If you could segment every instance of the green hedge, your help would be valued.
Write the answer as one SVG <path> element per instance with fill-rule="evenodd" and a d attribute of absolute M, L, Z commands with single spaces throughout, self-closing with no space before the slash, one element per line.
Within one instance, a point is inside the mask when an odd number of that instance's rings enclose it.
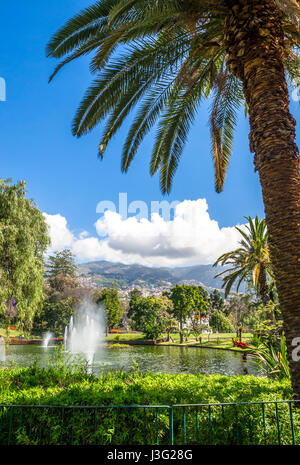
<path fill-rule="evenodd" d="M 58 364 L 44 369 L 34 365 L 30 367 L 0 370 L 0 404 L 64 406 L 139 405 L 169 405 L 191 403 L 250 402 L 259 401 L 276 401 L 293 398 L 289 381 L 280 382 L 264 378 L 258 378 L 251 376 L 238 376 L 230 377 L 219 375 L 155 374 L 151 373 L 143 374 L 138 371 L 127 373 L 118 371 L 105 373 L 99 378 L 88 375 L 83 368 L 70 369 Z M 169 444 L 169 409 L 135 409 L 81 410 L 48 408 L 44 409 L 15 409 L 3 408 L 0 412 L 0 444 L 12 443 L 17 444 L 130 444 L 156 443 Z M 259 444 L 292 443 L 292 434 L 288 404 L 279 404 L 276 417 L 275 404 L 266 405 L 263 419 L 261 405 L 216 407 L 202 407 L 197 410 L 193 407 L 186 408 L 185 413 L 181 407 L 174 408 L 174 444 L 182 444 L 184 440 L 188 443 L 215 444 Z M 296 440 L 299 441 L 297 429 L 299 418 L 297 412 L 293 418 L 296 431 Z"/>

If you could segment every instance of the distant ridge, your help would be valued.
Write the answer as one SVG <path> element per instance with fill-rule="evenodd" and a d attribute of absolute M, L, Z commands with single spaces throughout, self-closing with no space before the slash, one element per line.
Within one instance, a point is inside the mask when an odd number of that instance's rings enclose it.
<path fill-rule="evenodd" d="M 166 267 L 156 268 L 149 267 L 136 264 L 130 265 L 119 263 L 114 263 L 106 261 L 95 261 L 78 265 L 80 277 L 89 277 L 95 283 L 100 286 L 107 286 L 116 283 L 120 289 L 126 289 L 135 286 L 139 286 L 143 288 L 150 287 L 171 287 L 177 284 L 181 284 L 186 283 L 196 285 L 201 285 L 207 288 L 213 288 L 222 289 L 222 278 L 215 278 L 215 275 L 221 271 L 221 267 L 216 268 L 211 265 L 198 265 L 194 266 L 170 268 Z"/>

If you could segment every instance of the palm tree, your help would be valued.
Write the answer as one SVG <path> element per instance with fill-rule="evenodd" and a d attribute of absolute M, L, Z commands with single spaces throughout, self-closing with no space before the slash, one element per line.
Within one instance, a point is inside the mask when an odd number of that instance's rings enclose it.
<path fill-rule="evenodd" d="M 270 254 L 284 320 L 293 387 L 296 394 L 300 397 L 300 364 L 292 360 L 292 340 L 300 334 L 300 203 L 299 154 L 295 141 L 295 121 L 289 110 L 288 82 L 300 77 L 299 34 L 300 8 L 298 0 L 100 0 L 70 20 L 54 35 L 48 45 L 47 52 L 49 56 L 62 59 L 50 79 L 66 64 L 79 57 L 93 52 L 91 71 L 97 75 L 79 106 L 73 125 L 73 134 L 79 137 L 93 129 L 100 122 L 107 120 L 99 146 L 99 156 L 102 158 L 107 145 L 131 110 L 140 104 L 124 145 L 122 159 L 122 170 L 127 171 L 145 135 L 159 122 L 150 165 L 151 175 L 159 171 L 162 192 L 169 192 L 190 128 L 202 98 L 213 96 L 210 119 L 216 190 L 222 191 L 231 152 L 237 113 L 241 105 L 245 104 L 250 117 L 250 150 L 255 153 L 254 164 L 261 183 L 268 229 Z"/>
<path fill-rule="evenodd" d="M 268 244 L 268 234 L 265 220 L 259 220 L 257 216 L 254 221 L 250 217 L 246 217 L 249 223 L 246 226 L 246 232 L 240 228 L 236 227 L 242 237 L 239 248 L 233 251 L 224 254 L 218 258 L 214 265 L 230 265 L 231 267 L 220 273 L 215 277 L 223 276 L 223 286 L 225 289 L 225 296 L 228 296 L 234 283 L 237 283 L 237 292 L 242 282 L 251 279 L 263 304 L 266 305 L 270 298 L 269 293 L 268 276 L 272 282 L 272 275 Z"/>

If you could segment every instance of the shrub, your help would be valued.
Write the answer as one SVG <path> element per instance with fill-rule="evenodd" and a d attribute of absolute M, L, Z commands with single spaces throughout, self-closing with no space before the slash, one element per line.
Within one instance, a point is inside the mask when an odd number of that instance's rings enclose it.
<path fill-rule="evenodd" d="M 229 333 L 233 332 L 233 327 L 230 322 L 228 318 L 226 317 L 222 311 L 218 310 L 214 312 L 213 312 L 210 319 L 210 325 L 213 329 L 214 330 L 221 333 Z"/>
<path fill-rule="evenodd" d="M 137 369 L 127 373 L 121 371 L 103 372 L 99 378 L 89 374 L 84 363 L 66 365 L 66 361 L 58 350 L 55 358 L 50 360 L 47 368 L 41 368 L 36 364 L 26 368 L 14 368 L 0 371 L 0 404 L 29 405 L 48 405 L 43 409 L 24 409 L 21 418 L 21 409 L 15 409 L 12 421 L 10 408 L 2 408 L 0 415 L 0 421 L 2 428 L 0 435 L 0 444 L 7 443 L 9 431 L 11 429 L 11 442 L 15 444 L 131 444 L 155 444 L 158 436 L 160 444 L 167 444 L 169 440 L 169 412 L 167 408 L 159 409 L 126 408 L 84 410 L 80 409 L 58 409 L 53 406 L 170 405 L 185 403 L 205 403 L 267 401 L 290 399 L 292 395 L 290 380 L 279 381 L 251 376 L 194 375 L 182 374 L 141 373 Z M 196 408 L 190 407 L 186 408 L 186 432 L 187 442 L 191 444 L 197 441 L 205 445 L 211 442 L 218 444 L 239 442 L 263 444 L 265 440 L 260 404 L 250 406 L 242 405 L 225 407 L 223 414 L 221 407 L 201 407 L 198 412 L 198 432 L 196 428 Z M 291 439 L 288 405 L 278 403 L 282 443 L 288 443 Z M 278 436 L 274 405 L 266 406 L 267 438 L 268 443 L 276 443 Z M 182 444 L 183 436 L 183 409 L 174 407 L 174 436 L 176 444 Z M 299 415 L 295 414 L 294 418 L 295 428 L 299 423 Z"/>

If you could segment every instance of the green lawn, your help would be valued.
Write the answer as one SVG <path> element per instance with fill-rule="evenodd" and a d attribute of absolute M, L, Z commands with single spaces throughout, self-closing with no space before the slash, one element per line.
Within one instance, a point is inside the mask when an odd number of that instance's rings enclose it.
<path fill-rule="evenodd" d="M 181 345 L 179 333 L 171 334 L 172 341 L 162 344 L 170 345 L 174 344 L 183 346 L 196 345 L 206 347 L 213 347 L 227 349 L 233 349 L 239 351 L 242 349 L 232 347 L 232 337 L 236 338 L 236 333 L 212 334 L 203 334 L 201 337 L 201 342 L 193 336 L 188 337 L 188 340 Z M 129 333 L 109 334 L 105 339 L 105 341 L 118 343 L 124 341 L 141 341 L 145 340 L 143 333 L 139 332 L 127 332 Z M 4 328 L 0 328 L 0 336 L 9 337 L 15 337 L 20 336 L 23 332 L 20 330 L 7 330 Z M 252 333 L 244 333 L 242 339 L 243 342 L 249 342 L 252 337 Z M 28 339 L 38 339 L 39 337 L 31 335 Z M 163 334 L 162 339 L 167 337 L 167 334 Z"/>
<path fill-rule="evenodd" d="M 187 341 L 185 340 L 184 344 L 180 345 L 180 338 L 179 333 L 171 334 L 172 339 L 173 340 L 167 343 L 163 343 L 163 345 L 170 345 L 174 344 L 184 346 L 194 345 L 206 347 L 212 347 L 228 349 L 233 349 L 238 351 L 242 350 L 241 349 L 233 347 L 232 338 L 236 338 L 236 333 L 212 334 L 208 335 L 204 333 L 201 337 L 201 342 L 193 336 L 188 337 Z M 144 337 L 142 333 L 128 333 L 124 334 L 118 334 L 120 335 L 111 334 L 105 339 L 108 341 L 113 341 L 117 342 L 124 341 L 134 341 L 138 340 L 143 341 Z M 242 339 L 243 342 L 249 342 L 252 337 L 252 333 L 244 333 Z M 167 334 L 164 334 L 162 338 L 166 338 Z"/>
<path fill-rule="evenodd" d="M 22 331 L 17 329 L 18 330 L 7 330 L 4 328 L 0 328 L 0 336 L 5 337 L 15 337 L 19 336 L 24 333 Z"/>
<path fill-rule="evenodd" d="M 128 332 L 129 333 L 117 334 L 110 334 L 104 339 L 107 341 L 116 341 L 116 342 L 120 341 L 139 340 L 144 340 L 144 336 L 142 333 Z"/>

